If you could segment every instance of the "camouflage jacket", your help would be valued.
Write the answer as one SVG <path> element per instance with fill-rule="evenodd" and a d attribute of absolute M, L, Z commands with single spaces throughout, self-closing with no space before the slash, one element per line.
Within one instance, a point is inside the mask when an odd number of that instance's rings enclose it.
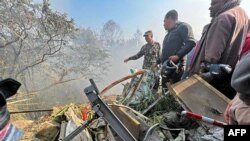
<path fill-rule="evenodd" d="M 157 42 L 152 43 L 154 44 L 150 44 L 148 43 L 142 46 L 141 50 L 135 55 L 128 58 L 128 60 L 136 60 L 143 56 L 144 56 L 143 69 L 151 69 L 155 63 L 156 64 L 160 60 L 159 56 L 160 50 L 160 44 Z"/>

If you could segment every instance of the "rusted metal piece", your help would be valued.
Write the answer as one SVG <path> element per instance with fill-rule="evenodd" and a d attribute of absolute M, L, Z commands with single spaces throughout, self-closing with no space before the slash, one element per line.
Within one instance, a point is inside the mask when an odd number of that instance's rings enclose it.
<path fill-rule="evenodd" d="M 33 110 L 21 111 L 15 111 L 9 113 L 11 114 L 18 114 L 25 113 L 38 112 L 50 112 L 54 110 L 52 109 L 41 109 L 37 110 Z"/>
<path fill-rule="evenodd" d="M 129 75 L 126 76 L 120 79 L 115 81 L 106 87 L 101 91 L 99 95 L 102 96 L 103 95 L 110 89 L 116 85 L 124 81 L 134 77 L 138 75 L 140 75 L 144 73 L 144 70 L 139 70 L 133 74 Z"/>

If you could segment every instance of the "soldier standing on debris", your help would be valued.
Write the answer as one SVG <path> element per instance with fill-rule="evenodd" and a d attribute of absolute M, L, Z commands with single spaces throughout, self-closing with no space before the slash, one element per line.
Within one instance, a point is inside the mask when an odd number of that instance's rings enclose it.
<path fill-rule="evenodd" d="M 248 27 L 248 19 L 247 15 L 243 9 L 239 7 L 241 0 L 211 0 L 211 7 L 209 8 L 210 12 L 210 16 L 212 20 L 206 32 L 201 38 L 199 44 L 194 51 L 190 65 L 189 75 L 200 74 L 204 73 L 203 68 L 207 68 L 203 66 L 209 66 L 213 64 L 212 68 L 220 71 L 217 76 L 214 77 L 209 83 L 228 97 L 233 98 L 236 92 L 230 87 L 231 74 L 226 75 L 221 69 L 218 64 L 225 64 L 231 66 L 233 71 L 238 60 L 239 53 L 241 49 L 245 39 Z M 213 70 L 209 70 L 209 72 L 213 72 Z"/>
<path fill-rule="evenodd" d="M 153 39 L 153 35 L 152 31 L 148 31 L 142 36 L 144 36 L 147 43 L 148 44 L 143 45 L 141 49 L 137 54 L 126 59 L 123 61 L 126 63 L 130 60 L 136 60 L 144 56 L 143 69 L 149 69 L 156 68 L 157 66 L 157 62 L 159 62 L 160 45 L 159 43 L 154 41 Z"/>
<path fill-rule="evenodd" d="M 179 63 L 179 66 L 183 66 L 183 67 L 179 69 L 177 73 L 174 73 L 170 76 L 164 77 L 163 73 L 162 75 L 162 84 L 163 88 L 166 88 L 166 84 L 167 82 L 174 83 L 180 80 L 183 73 L 185 64 L 184 61 L 184 56 L 188 54 L 196 44 L 193 36 L 193 32 L 191 27 L 189 24 L 182 22 L 178 22 L 178 14 L 176 10 L 170 10 L 166 15 L 164 19 L 164 27 L 167 32 L 163 42 L 163 46 L 161 59 L 162 65 L 166 61 L 170 60 L 175 63 Z"/>

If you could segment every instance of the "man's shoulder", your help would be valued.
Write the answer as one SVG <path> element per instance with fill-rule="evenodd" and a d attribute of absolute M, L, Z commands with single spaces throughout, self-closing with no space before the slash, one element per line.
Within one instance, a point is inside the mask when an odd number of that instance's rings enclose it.
<path fill-rule="evenodd" d="M 182 30 L 180 31 L 185 30 L 191 30 L 192 29 L 191 25 L 185 22 L 179 22 L 178 25 L 178 29 L 179 31 Z"/>
<path fill-rule="evenodd" d="M 232 10 L 227 10 L 229 11 L 226 11 L 218 15 L 218 16 L 214 19 L 219 21 L 229 19 L 234 19 L 235 17 L 235 15 L 230 11 Z"/>
<path fill-rule="evenodd" d="M 220 14 L 228 14 L 226 15 L 230 14 L 228 15 L 233 14 L 240 14 L 238 13 L 246 14 L 245 10 L 239 6 L 237 6 L 235 7 L 230 9 Z"/>
<path fill-rule="evenodd" d="M 179 22 L 178 24 L 180 25 L 177 25 L 181 28 L 186 27 L 191 27 L 191 25 L 185 22 Z"/>
<path fill-rule="evenodd" d="M 216 17 L 216 19 L 220 21 L 227 20 L 235 20 L 235 18 L 239 17 L 241 18 L 246 17 L 247 14 L 246 13 L 241 7 L 237 6 L 235 7 L 230 9 L 224 12 L 223 12 Z"/>
<path fill-rule="evenodd" d="M 149 45 L 147 42 L 146 44 L 145 44 L 140 48 L 143 50 L 147 49 Z"/>
<path fill-rule="evenodd" d="M 154 41 L 154 44 L 158 46 L 160 46 L 160 43 L 156 41 Z"/>

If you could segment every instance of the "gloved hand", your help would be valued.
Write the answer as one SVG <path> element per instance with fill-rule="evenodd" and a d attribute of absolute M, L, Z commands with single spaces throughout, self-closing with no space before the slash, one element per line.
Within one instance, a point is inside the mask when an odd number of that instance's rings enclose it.
<path fill-rule="evenodd" d="M 232 71 L 232 70 L 231 66 L 224 64 L 210 64 L 209 68 L 209 72 L 214 76 L 217 77 L 218 75 L 218 77 L 230 74 Z"/>
<path fill-rule="evenodd" d="M 222 72 L 221 67 L 217 64 L 210 64 L 209 67 L 209 73 L 210 71 L 211 75 L 216 76 L 218 76 L 222 74 Z"/>
<path fill-rule="evenodd" d="M 203 71 L 201 75 L 203 78 L 204 79 L 209 82 L 210 81 L 215 78 L 218 78 L 223 76 L 228 75 L 232 72 L 232 69 L 230 65 L 224 64 L 211 64 L 205 63 L 207 64 L 202 63 L 202 69 Z"/>
<path fill-rule="evenodd" d="M 231 74 L 232 72 L 232 67 L 229 65 L 223 64 L 219 64 L 219 65 L 224 73 L 227 74 Z"/>

